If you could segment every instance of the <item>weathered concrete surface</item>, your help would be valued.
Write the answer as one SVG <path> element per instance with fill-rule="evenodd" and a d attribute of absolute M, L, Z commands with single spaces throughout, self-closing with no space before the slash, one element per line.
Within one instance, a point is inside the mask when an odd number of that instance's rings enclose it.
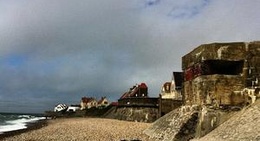
<path fill-rule="evenodd" d="M 194 137 L 198 138 L 202 137 L 207 134 L 211 131 L 213 130 L 220 125 L 229 119 L 238 112 L 236 108 L 232 109 L 230 108 L 225 110 L 219 109 L 215 109 L 209 108 L 205 106 L 203 106 L 199 112 L 199 114 L 198 118 L 199 118 L 196 131 L 196 136 Z"/>
<path fill-rule="evenodd" d="M 187 141 L 194 138 L 199 138 L 205 135 L 226 121 L 230 118 L 235 114 L 238 112 L 230 109 L 229 110 L 213 109 L 209 108 L 205 106 L 201 107 L 197 106 L 189 106 L 185 105 L 187 106 L 181 106 L 181 107 L 174 110 L 157 120 L 153 125 L 146 130 L 145 131 L 146 134 L 150 136 L 150 138 L 157 140 L 162 140 L 167 141 L 171 140 L 182 141 Z"/>
<path fill-rule="evenodd" d="M 247 59 L 252 62 L 254 66 L 258 64 L 259 64 L 259 62 L 255 60 L 259 60 L 260 48 L 260 43 L 259 41 L 257 42 L 250 42 L 248 43 L 244 42 L 224 43 L 217 43 L 205 44 L 201 45 L 186 55 L 182 57 L 182 66 L 183 70 L 194 65 L 195 64 L 200 62 L 203 60 L 242 60 Z"/>
<path fill-rule="evenodd" d="M 183 101 L 182 100 L 166 99 L 162 99 L 160 96 L 159 101 L 159 115 L 157 116 L 161 117 L 166 114 L 177 108 L 178 108 L 183 105 Z"/>
<path fill-rule="evenodd" d="M 103 117 L 105 118 L 109 118 L 123 120 L 130 121 L 141 122 L 145 122 L 150 123 L 155 121 L 158 117 L 158 108 L 146 107 L 114 107 L 106 113 L 105 113 Z"/>
<path fill-rule="evenodd" d="M 231 98 L 231 94 L 232 92 L 237 90 L 241 90 L 244 88 L 243 83 L 241 76 L 225 75 L 220 75 L 216 74 L 214 75 L 204 75 L 196 78 L 192 81 L 188 81 L 184 82 L 185 101 L 186 104 L 190 104 L 205 105 L 205 104 L 212 105 L 216 104 L 217 105 L 234 105 L 244 103 L 242 102 L 237 102 L 235 103 Z"/>
<path fill-rule="evenodd" d="M 157 119 L 158 113 L 158 108 L 142 107 L 123 107 L 121 108 L 117 108 L 116 116 L 118 118 L 116 119 L 129 121 L 146 122 L 153 122 Z"/>
<path fill-rule="evenodd" d="M 151 137 L 149 138 L 155 139 L 153 140 L 166 141 L 177 140 L 184 141 L 195 137 L 196 127 L 197 129 L 198 115 L 198 107 L 196 106 L 183 106 L 181 107 L 176 109 L 162 117 L 155 122 L 154 122 L 152 126 L 151 126 L 143 132 Z"/>
<path fill-rule="evenodd" d="M 260 42 L 238 42 L 236 43 L 219 43 L 205 44 L 198 47 L 186 55 L 182 57 L 182 67 L 184 74 L 184 82 L 183 91 L 184 103 L 190 105 L 215 105 L 215 107 L 219 107 L 221 105 L 228 105 L 232 106 L 243 105 L 246 101 L 247 97 L 240 95 L 236 95 L 236 92 L 241 91 L 245 88 L 259 87 L 260 73 Z"/>
<path fill-rule="evenodd" d="M 255 103 L 247 107 L 246 107 L 240 111 L 235 115 L 211 132 L 205 136 L 199 139 L 193 140 L 198 141 L 259 141 L 260 139 L 260 100 L 257 100 Z"/>
<path fill-rule="evenodd" d="M 222 138 L 217 138 L 216 140 L 224 139 L 235 140 L 260 140 L 259 134 L 260 132 L 253 137 L 250 130 L 248 134 L 246 128 L 255 129 L 254 124 L 247 126 L 246 120 L 251 121 L 255 119 L 259 123 L 259 106 L 248 111 L 250 111 L 258 116 L 251 116 L 251 119 L 247 117 L 251 112 L 246 113 L 243 110 L 237 114 L 241 116 L 237 119 L 233 119 L 234 114 L 236 114 L 236 110 L 239 110 L 249 104 L 254 103 L 258 96 L 260 86 L 259 82 L 260 78 L 260 42 L 251 42 L 247 43 L 241 42 L 235 43 L 215 43 L 202 45 L 196 48 L 182 58 L 182 67 L 184 75 L 183 90 L 182 90 L 184 105 L 180 108 L 176 109 L 157 120 L 152 126 L 145 131 L 145 133 L 155 140 L 182 140 L 184 141 L 189 140 L 195 137 L 202 137 L 227 121 L 231 121 L 231 128 L 226 125 L 225 130 L 228 132 L 223 134 Z M 242 124 L 240 128 L 246 132 L 239 131 L 236 125 Z M 241 136 L 237 134 L 243 134 L 246 133 L 247 135 Z M 195 109 L 192 105 L 197 105 Z M 205 140 L 209 140 L 213 138 L 208 138 Z M 228 135 L 232 135 L 230 139 Z"/>

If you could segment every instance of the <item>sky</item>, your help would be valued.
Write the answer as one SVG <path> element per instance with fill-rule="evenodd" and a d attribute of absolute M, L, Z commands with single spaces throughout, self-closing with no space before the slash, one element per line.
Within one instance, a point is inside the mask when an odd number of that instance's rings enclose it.
<path fill-rule="evenodd" d="M 149 97 L 157 97 L 164 82 L 171 80 L 173 71 L 181 71 L 181 57 L 188 53 L 201 44 L 217 42 L 244 42 L 256 41 L 260 39 L 260 17 L 259 13 L 260 1 L 256 0 L 143 0 L 79 0 L 75 1 L 67 0 L 0 0 L 0 112 L 40 113 L 49 110 L 53 110 L 54 106 L 59 103 L 72 104 L 79 104 L 83 96 L 99 98 L 105 96 L 111 101 L 116 101 L 126 91 L 135 84 L 146 83 L 148 87 Z"/>

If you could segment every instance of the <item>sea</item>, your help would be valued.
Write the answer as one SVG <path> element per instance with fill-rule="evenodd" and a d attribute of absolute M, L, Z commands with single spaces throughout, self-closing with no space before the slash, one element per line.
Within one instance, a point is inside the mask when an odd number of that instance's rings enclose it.
<path fill-rule="evenodd" d="M 25 129 L 27 128 L 27 124 L 32 123 L 34 123 L 40 120 L 42 120 L 46 118 L 41 114 L 30 114 L 12 113 L 0 113 L 0 134 L 4 134 L 2 133 L 18 130 Z"/>

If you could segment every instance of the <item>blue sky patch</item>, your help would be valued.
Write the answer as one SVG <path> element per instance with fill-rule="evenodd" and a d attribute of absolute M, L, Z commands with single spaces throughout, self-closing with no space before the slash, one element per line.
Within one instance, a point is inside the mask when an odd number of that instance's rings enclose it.
<path fill-rule="evenodd" d="M 201 2 L 192 4 L 193 5 L 190 5 L 187 3 L 184 5 L 179 6 L 175 7 L 174 6 L 170 12 L 169 12 L 168 16 L 173 17 L 175 19 L 184 19 L 191 18 L 201 13 L 204 8 L 209 5 L 210 1 L 211 0 L 202 0 Z"/>
<path fill-rule="evenodd" d="M 13 54 L 8 56 L 4 59 L 4 64 L 8 66 L 15 67 L 19 67 L 23 65 L 28 59 L 29 58 L 25 55 L 17 54 Z"/>
<path fill-rule="evenodd" d="M 146 6 L 152 6 L 157 4 L 161 1 L 159 0 L 146 0 L 145 3 Z"/>

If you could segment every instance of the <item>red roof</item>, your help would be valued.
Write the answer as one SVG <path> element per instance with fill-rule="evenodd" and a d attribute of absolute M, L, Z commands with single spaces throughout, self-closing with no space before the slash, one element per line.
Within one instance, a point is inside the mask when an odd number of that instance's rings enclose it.
<path fill-rule="evenodd" d="M 118 102 L 111 102 L 110 106 L 111 105 L 114 106 L 118 106 Z"/>
<path fill-rule="evenodd" d="M 135 88 L 129 91 L 124 93 L 120 98 L 120 99 L 134 96 L 134 94 L 138 91 L 138 87 L 135 87 Z"/>
<path fill-rule="evenodd" d="M 145 83 L 141 83 L 141 84 L 137 86 L 133 86 L 133 88 L 132 88 L 127 92 L 126 92 L 119 98 L 121 99 L 129 97 L 133 97 L 134 95 L 135 94 L 136 94 L 139 89 L 142 88 L 148 88 L 146 84 Z"/>
<path fill-rule="evenodd" d="M 88 103 L 94 100 L 94 98 L 90 97 L 91 98 L 86 97 L 82 97 L 81 101 L 84 103 Z"/>
<path fill-rule="evenodd" d="M 101 97 L 101 98 L 98 102 L 98 104 L 101 104 L 104 100 L 106 97 Z"/>
<path fill-rule="evenodd" d="M 138 86 L 141 88 L 148 88 L 146 84 L 144 83 L 142 83 Z"/>
<path fill-rule="evenodd" d="M 129 92 L 125 92 L 120 98 L 120 99 L 125 98 L 127 97 L 128 93 Z"/>

